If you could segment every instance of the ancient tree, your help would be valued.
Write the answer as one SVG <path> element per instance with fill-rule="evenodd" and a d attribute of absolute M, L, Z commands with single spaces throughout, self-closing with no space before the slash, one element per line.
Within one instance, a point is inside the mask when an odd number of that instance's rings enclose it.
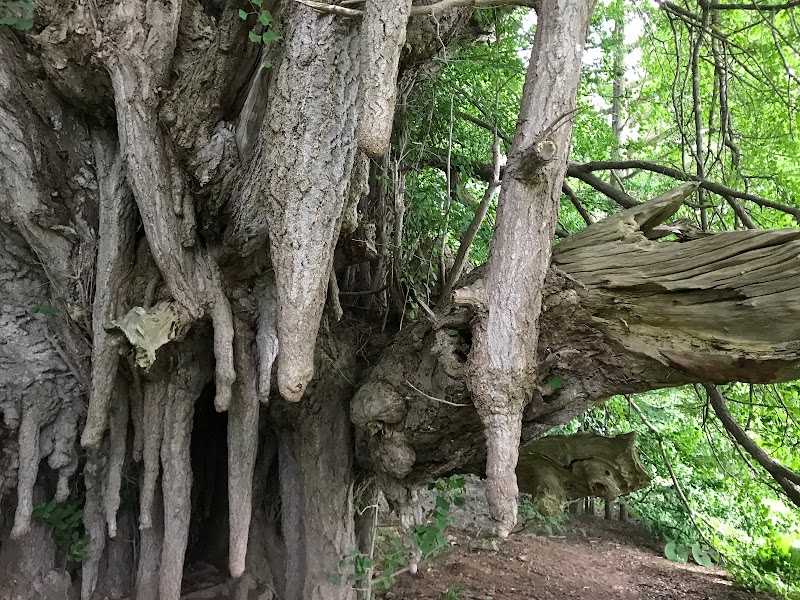
<path fill-rule="evenodd" d="M 439 476 L 469 471 L 486 475 L 488 500 L 502 537 L 516 522 L 518 446 L 613 395 L 697 382 L 778 382 L 799 376 L 800 321 L 796 302 L 800 233 L 795 230 L 749 230 L 701 235 L 670 218 L 698 189 L 691 182 L 645 204 L 611 191 L 628 208 L 554 245 L 562 185 L 566 174 L 582 51 L 593 8 L 593 0 L 512 2 L 535 7 L 538 18 L 516 132 L 508 147 L 489 262 L 457 281 L 413 322 L 400 325 L 403 294 L 397 243 L 403 233 L 403 175 L 392 147 L 395 116 L 417 73 L 450 45 L 471 43 L 473 7 L 495 1 L 325 3 L 151 0 L 39 3 L 30 30 L 0 30 L 0 527 L 0 597 L 61 598 L 80 579 L 81 597 L 178 600 L 188 553 L 210 562 L 224 557 L 241 593 L 254 589 L 288 600 L 354 598 L 355 591 L 326 577 L 363 538 L 370 524 L 354 517 L 355 491 L 377 484 L 406 523 L 414 519 L 416 486 Z M 88 547 L 80 564 L 65 565 L 59 541 L 33 514 L 35 505 L 81 497 Z M 591 181 L 597 165 L 569 165 L 569 171 Z M 487 177 L 501 177 L 498 160 Z M 251 43 L 254 30 L 268 45 Z"/>

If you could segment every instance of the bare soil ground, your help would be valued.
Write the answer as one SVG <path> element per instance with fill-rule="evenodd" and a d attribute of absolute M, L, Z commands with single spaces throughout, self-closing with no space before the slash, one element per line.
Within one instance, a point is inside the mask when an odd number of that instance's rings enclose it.
<path fill-rule="evenodd" d="M 391 589 L 382 594 L 386 600 L 545 600 L 555 599 L 608 600 L 726 600 L 767 599 L 736 587 L 724 569 L 717 567 L 707 569 L 694 564 L 681 564 L 669 561 L 661 555 L 662 545 L 651 537 L 641 524 L 633 522 L 608 521 L 594 517 L 576 517 L 569 522 L 562 531 L 551 536 L 542 531 L 524 530 L 511 536 L 499 545 L 488 539 L 468 535 L 465 530 L 455 532 L 452 539 L 453 551 L 430 564 L 422 565 L 418 575 L 402 574 Z"/>

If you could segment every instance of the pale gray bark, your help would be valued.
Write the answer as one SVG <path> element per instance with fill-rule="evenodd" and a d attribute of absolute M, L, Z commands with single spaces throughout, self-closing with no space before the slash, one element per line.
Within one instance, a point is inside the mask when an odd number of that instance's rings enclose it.
<path fill-rule="evenodd" d="M 559 202 L 571 137 L 571 117 L 574 110 L 583 49 L 594 1 L 544 0 L 537 10 L 538 20 L 517 128 L 499 200 L 495 228 L 487 267 L 484 294 L 471 307 L 477 318 L 473 330 L 474 341 L 469 360 L 471 390 L 486 431 L 487 445 L 487 497 L 501 537 L 505 537 L 515 525 L 517 509 L 517 487 L 514 475 L 523 408 L 530 400 L 530 391 L 537 377 L 538 318 L 541 307 L 543 282 L 548 269 L 557 220 Z"/>

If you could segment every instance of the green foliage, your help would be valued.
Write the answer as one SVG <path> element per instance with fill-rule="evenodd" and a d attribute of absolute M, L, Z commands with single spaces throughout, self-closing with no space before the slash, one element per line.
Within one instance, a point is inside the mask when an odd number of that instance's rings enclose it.
<path fill-rule="evenodd" d="M 522 495 L 519 502 L 518 511 L 519 517 L 525 522 L 526 526 L 533 526 L 544 530 L 547 534 L 551 536 L 564 530 L 568 517 L 566 513 L 550 516 L 539 513 L 530 501 L 529 495 Z"/>
<path fill-rule="evenodd" d="M 256 23 L 253 28 L 248 34 L 248 38 L 251 43 L 266 45 L 279 41 L 283 38 L 274 31 L 274 19 L 270 11 L 263 6 L 263 0 L 248 0 L 250 5 L 250 10 L 248 11 L 241 9 L 238 10 L 239 17 L 243 20 L 248 20 L 252 15 L 256 15 Z M 273 64 L 267 60 L 261 65 L 265 68 L 270 68 Z"/>
<path fill-rule="evenodd" d="M 440 597 L 440 600 L 459 600 L 462 598 L 461 591 L 458 587 L 450 586 L 444 591 Z"/>
<path fill-rule="evenodd" d="M 758 591 L 779 593 L 787 597 L 800 594 L 800 515 L 795 508 L 790 508 L 766 472 L 745 457 L 728 436 L 706 404 L 705 396 L 689 387 L 648 393 L 635 398 L 636 403 L 659 432 L 672 468 L 692 511 L 680 500 L 660 452 L 657 438 L 629 408 L 627 399 L 618 397 L 588 412 L 581 422 L 573 422 L 566 430 L 575 429 L 582 425 L 596 432 L 611 435 L 635 429 L 642 460 L 654 478 L 650 488 L 629 494 L 628 501 L 631 514 L 641 520 L 653 534 L 665 542 L 664 553 L 667 558 L 683 562 L 691 561 L 704 566 L 720 562 L 730 569 L 739 583 Z M 724 389 L 731 412 L 748 432 L 772 457 L 793 469 L 798 470 L 800 384 L 753 386 L 737 384 Z"/>
<path fill-rule="evenodd" d="M 33 26 L 33 12 L 36 7 L 35 3 L 31 0 L 0 0 L 0 26 L 7 26 L 22 31 L 30 30 Z"/>
<path fill-rule="evenodd" d="M 398 570 L 407 568 L 413 560 L 427 560 L 441 554 L 448 546 L 444 531 L 452 523 L 451 508 L 463 506 L 465 485 L 463 477 L 455 475 L 428 485 L 434 493 L 434 506 L 427 514 L 421 523 L 412 527 L 410 538 L 403 538 L 389 528 L 379 529 L 376 533 L 374 558 L 355 548 L 338 563 L 338 572 L 328 574 L 328 580 L 335 585 L 349 585 L 360 589 L 365 587 L 368 581 L 373 589 L 387 589 L 394 584 Z"/>
<path fill-rule="evenodd" d="M 70 501 L 62 503 L 52 501 L 35 505 L 33 511 L 33 517 L 52 527 L 54 536 L 59 547 L 63 552 L 76 561 L 81 561 L 89 550 L 89 541 L 84 529 L 82 518 L 83 514 L 82 504 L 76 501 Z"/>

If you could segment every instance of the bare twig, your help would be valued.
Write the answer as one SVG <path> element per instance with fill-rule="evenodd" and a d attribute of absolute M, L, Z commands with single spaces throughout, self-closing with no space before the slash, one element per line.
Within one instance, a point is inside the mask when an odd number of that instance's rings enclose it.
<path fill-rule="evenodd" d="M 473 406 L 472 404 L 460 403 L 456 403 L 452 402 L 442 399 L 434 397 L 424 392 L 416 387 L 407 380 L 406 379 L 406 384 L 414 390 L 426 398 L 430 400 L 442 403 L 450 406 L 457 407 L 466 407 Z"/>

